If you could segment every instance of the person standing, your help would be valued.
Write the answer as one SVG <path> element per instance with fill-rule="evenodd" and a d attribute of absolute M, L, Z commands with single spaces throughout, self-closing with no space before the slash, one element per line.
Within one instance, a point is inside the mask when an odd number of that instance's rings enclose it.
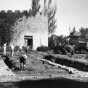
<path fill-rule="evenodd" d="M 25 65 L 26 63 L 27 55 L 25 53 L 23 56 L 22 54 L 19 58 L 20 66 L 20 70 L 24 70 Z"/>

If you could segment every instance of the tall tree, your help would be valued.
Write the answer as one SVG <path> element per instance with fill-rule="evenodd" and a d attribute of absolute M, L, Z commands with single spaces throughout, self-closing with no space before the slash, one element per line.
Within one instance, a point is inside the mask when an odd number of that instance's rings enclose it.
<path fill-rule="evenodd" d="M 37 12 L 38 12 L 40 7 L 39 2 L 39 0 L 32 0 L 32 15 L 35 16 Z"/>
<path fill-rule="evenodd" d="M 56 13 L 56 6 L 54 5 L 55 6 L 51 6 L 52 2 L 52 0 L 48 0 L 48 2 L 47 4 L 47 0 L 44 0 L 44 6 L 45 4 L 44 9 L 44 13 L 42 14 L 47 15 L 48 19 L 48 33 L 51 34 L 55 31 L 56 25 L 56 21 L 55 17 Z M 40 7 L 39 2 L 39 0 L 32 0 L 32 15 L 35 16 L 37 12 L 39 12 Z"/>
<path fill-rule="evenodd" d="M 54 32 L 56 27 L 56 21 L 55 16 L 56 12 L 56 8 L 51 8 L 49 12 L 48 13 L 48 33 L 50 34 Z"/>
<path fill-rule="evenodd" d="M 49 5 L 44 8 L 45 10 L 45 15 L 49 16 L 48 17 L 48 33 L 51 34 L 55 31 L 56 25 L 56 21 L 55 17 L 56 13 L 56 5 L 52 5 L 54 6 L 50 5 L 52 4 L 52 0 L 49 0 L 47 5 Z"/>

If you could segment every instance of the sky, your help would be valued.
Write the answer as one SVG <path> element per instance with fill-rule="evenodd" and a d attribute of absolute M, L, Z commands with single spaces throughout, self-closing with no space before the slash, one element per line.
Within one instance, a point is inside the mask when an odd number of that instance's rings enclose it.
<path fill-rule="evenodd" d="M 58 11 L 57 12 L 57 22 L 58 28 L 57 26 L 56 34 L 63 34 L 68 35 L 69 34 L 69 30 L 70 32 L 71 30 L 75 25 L 76 30 L 77 30 L 82 27 L 88 27 L 88 0 L 57 0 Z"/>
<path fill-rule="evenodd" d="M 27 9 L 28 10 L 31 6 L 31 0 L 0 0 L 0 10 L 9 10 L 7 9 L 15 11 L 13 10 L 22 10 L 20 11 L 25 10 Z"/>
<path fill-rule="evenodd" d="M 72 28 L 75 26 L 77 30 L 81 27 L 88 27 L 88 0 L 54 0 L 57 6 L 56 21 L 57 26 L 55 34 L 59 35 L 63 34 L 64 35 L 68 35 Z M 7 10 L 9 9 L 14 11 L 15 10 L 29 10 L 29 9 L 31 6 L 31 0 L 0 0 L 0 10 Z"/>

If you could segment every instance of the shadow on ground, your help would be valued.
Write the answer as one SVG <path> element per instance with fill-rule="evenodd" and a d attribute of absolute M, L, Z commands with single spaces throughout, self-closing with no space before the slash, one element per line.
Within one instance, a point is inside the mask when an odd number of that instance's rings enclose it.
<path fill-rule="evenodd" d="M 53 79 L 51 80 L 50 78 L 49 80 L 45 80 L 33 81 L 24 81 L 12 83 L 0 83 L 0 88 L 88 88 L 88 83 L 79 82 L 66 79 Z"/>

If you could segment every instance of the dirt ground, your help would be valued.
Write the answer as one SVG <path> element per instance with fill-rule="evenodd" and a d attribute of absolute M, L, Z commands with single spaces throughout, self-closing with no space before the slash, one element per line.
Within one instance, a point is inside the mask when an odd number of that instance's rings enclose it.
<path fill-rule="evenodd" d="M 31 54 L 28 54 L 28 57 L 26 61 L 27 62 L 25 66 L 26 70 L 24 71 L 19 71 L 14 73 L 19 77 L 24 77 L 24 78 L 28 77 L 26 78 L 33 77 L 29 79 L 40 79 L 44 78 L 42 79 L 49 78 L 66 78 L 75 80 L 84 81 L 88 81 L 88 77 L 88 73 L 84 73 L 77 71 L 76 73 L 72 74 L 70 74 L 67 70 L 62 68 L 58 66 L 59 67 L 55 66 L 54 66 L 46 62 L 43 62 L 39 59 L 43 59 L 43 55 L 46 55 L 46 53 L 41 54 L 43 53 L 42 52 L 36 53 L 32 52 Z M 81 55 L 77 56 L 79 55 L 74 55 L 72 58 L 76 57 L 77 59 L 81 59 L 85 57 L 85 55 Z M 86 74 L 87 76 L 85 76 Z"/>
<path fill-rule="evenodd" d="M 1 75 L 0 78 L 1 83 L 3 80 L 4 82 L 7 81 L 13 81 L 28 80 L 37 80 L 51 78 L 64 78 L 76 80 L 81 81 L 88 81 L 88 74 L 87 72 L 86 76 L 87 74 L 86 78 L 85 76 L 81 76 L 81 75 L 77 73 L 71 74 L 66 70 L 58 66 L 55 66 L 50 64 L 46 62 L 41 61 L 40 59 L 43 59 L 43 55 L 46 55 L 46 53 L 41 54 L 43 53 L 40 52 L 38 53 L 34 52 L 32 52 L 26 55 L 28 56 L 26 59 L 25 69 L 21 71 L 19 70 L 20 71 L 16 70 L 11 72 L 16 75 Z M 17 59 L 18 57 L 18 55 L 16 55 L 12 57 L 9 58 L 12 60 Z M 17 65 L 19 66 L 19 62 Z M 84 73 L 81 74 L 84 74 L 85 75 Z"/>

